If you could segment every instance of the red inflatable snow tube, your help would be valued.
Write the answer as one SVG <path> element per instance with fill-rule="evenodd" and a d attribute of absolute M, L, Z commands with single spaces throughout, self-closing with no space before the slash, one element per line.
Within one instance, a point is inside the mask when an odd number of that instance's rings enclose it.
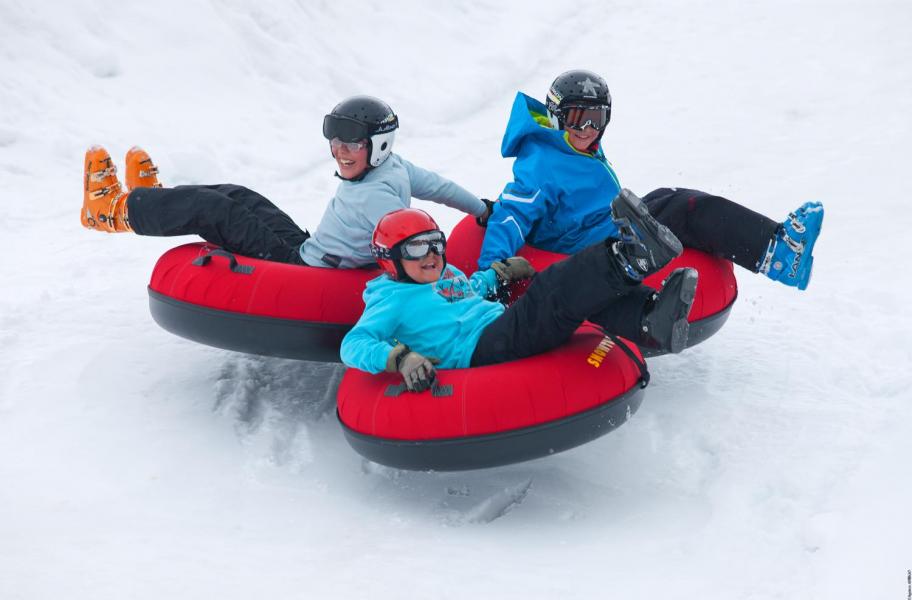
<path fill-rule="evenodd" d="M 491 467 L 545 456 L 580 445 L 607 433 L 624 423 L 640 406 L 643 395 L 644 375 L 637 363 L 643 360 L 635 346 L 627 341 L 629 354 L 600 333 L 582 327 L 567 343 L 552 351 L 517 361 L 482 367 L 439 371 L 434 388 L 422 393 L 407 392 L 400 376 L 388 374 L 373 375 L 354 369 L 347 370 L 338 391 L 338 416 L 350 445 L 359 453 L 375 462 L 403 469 L 448 471 Z"/>
<path fill-rule="evenodd" d="M 686 247 L 684 253 L 659 272 L 647 278 L 644 283 L 658 289 L 664 279 L 674 268 L 693 267 L 699 272 L 699 281 L 693 306 L 689 315 L 690 329 L 688 340 L 689 347 L 704 341 L 719 330 L 727 319 L 737 296 L 737 284 L 732 263 Z M 448 239 L 447 258 L 449 263 L 469 274 L 477 270 L 477 263 L 484 235 L 484 229 L 476 225 L 473 217 L 467 217 L 456 226 Z M 565 259 L 567 255 L 546 251 L 525 245 L 519 252 L 538 270 L 542 270 L 554 263 Z M 649 349 L 642 349 L 645 356 L 653 356 L 660 353 Z"/>
<path fill-rule="evenodd" d="M 362 298 L 365 283 L 380 274 L 379 269 L 329 269 L 292 265 L 233 255 L 209 244 L 191 243 L 170 250 L 161 257 L 154 268 L 149 286 L 150 308 L 154 320 L 166 330 L 191 340 L 226 349 L 271 356 L 338 363 L 341 340 L 365 309 Z"/>

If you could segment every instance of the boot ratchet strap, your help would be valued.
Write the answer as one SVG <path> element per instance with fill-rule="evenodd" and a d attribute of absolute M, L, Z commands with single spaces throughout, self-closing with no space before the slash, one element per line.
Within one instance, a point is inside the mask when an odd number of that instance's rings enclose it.
<path fill-rule="evenodd" d="M 98 171 L 90 172 L 89 175 L 89 180 L 93 182 L 101 182 L 106 178 L 116 174 L 117 170 L 116 166 L 113 165 L 107 168 Z"/>

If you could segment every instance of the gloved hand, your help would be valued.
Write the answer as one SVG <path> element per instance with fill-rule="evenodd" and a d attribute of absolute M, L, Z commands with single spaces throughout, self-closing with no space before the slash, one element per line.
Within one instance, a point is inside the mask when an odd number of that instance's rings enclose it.
<path fill-rule="evenodd" d="M 481 198 L 481 201 L 486 205 L 486 210 L 484 214 L 476 218 L 476 224 L 482 227 L 486 227 L 488 221 L 490 217 L 493 212 L 495 203 L 485 198 Z"/>
<path fill-rule="evenodd" d="M 514 257 L 491 263 L 491 267 L 497 275 L 499 280 L 505 283 L 509 283 L 517 280 L 530 278 L 536 274 L 534 267 L 524 257 Z"/>
<path fill-rule="evenodd" d="M 386 367 L 386 372 L 400 372 L 407 387 L 410 391 L 421 392 L 431 388 L 436 378 L 436 370 L 433 365 L 440 363 L 439 359 L 426 357 L 409 349 L 405 344 L 399 343 L 393 349 L 388 356 Z"/>

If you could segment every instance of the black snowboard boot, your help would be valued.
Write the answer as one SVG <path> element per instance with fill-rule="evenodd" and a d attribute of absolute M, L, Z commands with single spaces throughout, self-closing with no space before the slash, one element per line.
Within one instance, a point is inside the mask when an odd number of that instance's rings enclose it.
<path fill-rule="evenodd" d="M 687 318 L 694 300 L 698 279 L 698 272 L 692 268 L 681 268 L 673 271 L 666 281 L 661 291 L 652 297 L 652 305 L 646 307 L 641 323 L 641 334 L 640 345 L 673 353 L 680 353 L 686 346 L 689 329 Z"/>
<path fill-rule="evenodd" d="M 683 246 L 677 237 L 665 226 L 659 223 L 652 217 L 644 202 L 628 189 L 622 189 L 611 205 L 612 217 L 619 230 L 621 239 L 625 244 L 635 248 L 638 243 L 642 245 L 642 252 L 623 251 L 631 266 L 644 276 L 654 273 L 666 265 L 683 252 Z M 616 252 L 624 248 L 616 248 Z"/>

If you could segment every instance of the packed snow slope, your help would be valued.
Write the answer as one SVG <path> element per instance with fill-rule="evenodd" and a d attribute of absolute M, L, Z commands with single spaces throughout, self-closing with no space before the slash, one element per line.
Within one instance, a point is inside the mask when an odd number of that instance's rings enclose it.
<path fill-rule="evenodd" d="M 908 168 L 912 130 L 912 3 L 895 1 L 783 2 L 475 2 L 471 3 L 233 0 L 94 3 L 0 0 L 0 370 L 0 599 L 238 598 L 905 598 L 912 559 L 912 435 Z M 167 184 L 233 182 L 260 190 L 306 226 L 314 227 L 337 182 L 321 127 L 322 116 L 347 94 L 366 93 L 386 98 L 402 119 L 397 152 L 493 199 L 510 176 L 510 162 L 499 157 L 500 137 L 516 90 L 542 97 L 555 74 L 580 67 L 599 71 L 610 83 L 616 106 L 603 143 L 624 184 L 640 194 L 661 186 L 695 187 L 724 195 L 779 219 L 806 200 L 822 200 L 828 210 L 811 287 L 804 294 L 739 270 L 740 297 L 726 327 L 710 341 L 681 355 L 650 360 L 653 377 L 644 405 L 629 423 L 605 438 L 557 456 L 504 468 L 455 474 L 399 472 L 364 462 L 346 445 L 332 411 L 341 367 L 250 357 L 199 346 L 164 333 L 149 318 L 145 288 L 154 262 L 165 249 L 190 240 L 97 234 L 78 225 L 83 152 L 90 144 L 105 144 L 118 162 L 134 143 L 150 150 Z M 417 201 L 450 229 L 462 215 Z"/>

